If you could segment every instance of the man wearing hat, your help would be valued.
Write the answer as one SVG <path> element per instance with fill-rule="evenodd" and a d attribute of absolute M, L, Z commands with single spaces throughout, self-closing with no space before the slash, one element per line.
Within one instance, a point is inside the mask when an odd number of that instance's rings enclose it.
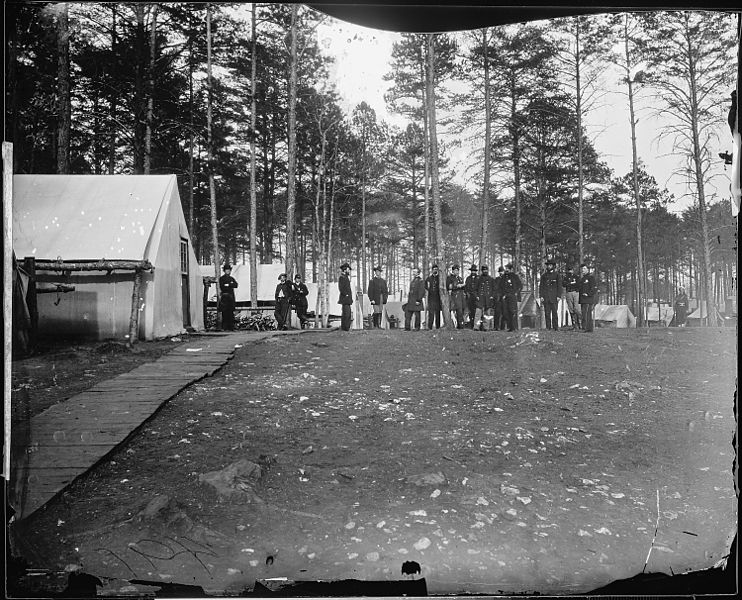
<path fill-rule="evenodd" d="M 463 278 L 459 275 L 460 270 L 459 265 L 456 264 L 451 267 L 451 274 L 447 276 L 446 284 L 446 288 L 450 295 L 451 303 L 450 302 L 451 309 L 455 311 L 457 329 L 464 329 L 464 313 L 466 301 L 465 284 Z"/>
<path fill-rule="evenodd" d="M 341 321 L 341 328 L 344 332 L 350 330 L 352 318 L 351 307 L 353 303 L 353 298 L 350 280 L 350 264 L 346 262 L 340 266 L 341 274 L 338 281 L 339 293 L 340 294 L 338 302 L 342 306 Z"/>
<path fill-rule="evenodd" d="M 518 295 L 522 288 L 522 284 L 518 276 L 514 271 L 514 266 L 509 262 L 505 267 L 505 271 L 501 279 L 501 287 L 503 306 L 503 316 L 509 332 L 518 330 Z"/>
<path fill-rule="evenodd" d="M 467 303 L 469 319 L 469 324 L 470 328 L 474 328 L 477 304 L 478 279 L 479 279 L 477 265 L 472 264 L 470 268 L 470 274 L 465 281 L 465 291 L 467 298 Z"/>
<path fill-rule="evenodd" d="M 384 306 L 387 302 L 388 296 L 388 291 L 387 282 L 381 276 L 382 270 L 381 266 L 377 266 L 373 268 L 373 276 L 368 285 L 367 292 L 373 310 L 372 319 L 372 328 L 381 328 L 382 324 L 383 310 Z"/>
<path fill-rule="evenodd" d="M 480 328 L 484 331 L 490 331 L 494 325 L 494 308 L 495 302 L 496 282 L 489 274 L 488 265 L 482 265 L 481 270 L 481 274 L 478 279 L 477 300 L 477 307 L 475 317 L 474 330 Z"/>
<path fill-rule="evenodd" d="M 415 319 L 415 330 L 419 332 L 421 324 L 421 312 L 424 308 L 423 301 L 426 295 L 425 286 L 425 282 L 422 280 L 419 268 L 415 267 L 412 271 L 412 278 L 410 284 L 407 301 L 403 306 L 405 314 L 405 330 L 410 332 L 412 323 L 413 315 Z"/>
<path fill-rule="evenodd" d="M 308 302 L 307 298 L 309 293 L 308 287 L 303 283 L 301 274 L 297 273 L 294 278 L 293 293 L 291 299 L 291 303 L 294 307 L 298 318 L 300 322 L 300 326 L 303 330 L 308 320 L 307 314 L 308 308 Z"/>
<path fill-rule="evenodd" d="M 581 321 L 579 299 L 579 277 L 574 273 L 574 269 L 571 265 L 567 267 L 567 272 L 564 278 L 564 285 L 567 308 L 572 322 L 572 330 L 580 329 L 581 325 Z"/>
<path fill-rule="evenodd" d="M 551 329 L 558 331 L 558 307 L 559 299 L 562 295 L 563 289 L 561 274 L 555 271 L 555 262 L 551 259 L 546 260 L 546 270 L 541 276 L 539 286 L 539 293 L 540 301 L 544 309 L 546 330 Z"/>
<path fill-rule="evenodd" d="M 689 303 L 684 287 L 681 286 L 674 302 L 675 315 L 674 322 L 677 327 L 685 327 L 687 320 L 687 310 Z"/>
<path fill-rule="evenodd" d="M 428 313 L 427 326 L 430 331 L 433 327 L 434 321 L 436 329 L 440 328 L 441 308 L 439 269 L 437 264 L 433 264 L 431 270 L 431 275 L 425 281 L 425 285 L 428 298 Z"/>
<path fill-rule="evenodd" d="M 597 288 L 594 277 L 589 272 L 589 267 L 584 263 L 579 266 L 581 272 L 579 282 L 579 302 L 581 307 L 583 328 L 584 332 L 593 332 L 593 308 L 596 300 Z"/>
<path fill-rule="evenodd" d="M 225 330 L 234 330 L 234 311 L 236 303 L 234 291 L 238 286 L 238 282 L 231 276 L 232 266 L 227 262 L 223 267 L 224 274 L 219 279 L 220 298 L 219 305 L 219 309 L 221 313 L 222 328 Z"/>
<path fill-rule="evenodd" d="M 290 311 L 290 303 L 294 292 L 292 283 L 288 281 L 286 273 L 281 273 L 278 278 L 278 282 L 275 292 L 275 308 L 274 315 L 276 319 L 278 330 L 284 330 L 288 329 L 288 323 Z"/>
<path fill-rule="evenodd" d="M 504 267 L 498 266 L 498 275 L 494 278 L 495 284 L 494 320 L 493 330 L 499 330 L 504 329 L 503 317 L 502 284 L 502 276 L 504 272 Z"/>

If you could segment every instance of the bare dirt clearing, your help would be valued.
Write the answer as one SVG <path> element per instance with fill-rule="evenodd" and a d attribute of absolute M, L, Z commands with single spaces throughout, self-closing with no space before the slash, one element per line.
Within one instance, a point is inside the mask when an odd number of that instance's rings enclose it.
<path fill-rule="evenodd" d="M 419 561 L 430 593 L 473 591 L 488 593 L 530 591 L 563 593 L 588 590 L 641 571 L 651 545 L 659 510 L 659 530 L 646 570 L 677 573 L 711 566 L 725 554 L 737 520 L 732 476 L 734 418 L 732 404 L 736 370 L 734 330 L 660 329 L 595 331 L 594 335 L 527 330 L 518 333 L 455 331 L 422 332 L 378 331 L 281 336 L 244 346 L 220 372 L 177 395 L 125 445 L 23 524 L 23 554 L 34 567 L 59 568 L 74 562 L 105 580 L 107 591 L 134 590 L 126 580 L 139 579 L 199 585 L 209 592 L 236 593 L 251 588 L 256 579 L 282 576 L 291 579 L 399 579 L 402 561 Z M 202 476 L 242 461 L 250 467 L 227 482 L 235 493 L 220 495 Z"/>

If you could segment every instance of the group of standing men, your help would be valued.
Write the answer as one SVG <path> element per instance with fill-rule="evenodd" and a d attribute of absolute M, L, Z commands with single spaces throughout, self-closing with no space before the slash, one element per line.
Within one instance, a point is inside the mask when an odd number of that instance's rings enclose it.
<path fill-rule="evenodd" d="M 492 330 L 507 329 L 512 332 L 518 329 L 518 297 L 523 285 L 512 267 L 512 263 L 498 269 L 498 276 L 494 278 L 490 276 L 488 266 L 483 264 L 480 270 L 473 264 L 470 269 L 470 275 L 464 280 L 460 273 L 460 265 L 453 265 L 445 283 L 445 293 L 449 293 L 450 307 L 455 314 L 456 326 L 460 330 L 468 326 L 472 329 Z M 405 314 L 405 331 L 419 330 L 421 325 L 420 313 L 425 309 L 424 301 L 427 297 L 428 329 L 439 328 L 442 308 L 439 266 L 434 264 L 431 269 L 431 274 L 423 282 L 419 268 L 413 269 L 407 301 L 403 306 Z M 465 317 L 467 310 L 469 319 L 467 324 Z"/>
<path fill-rule="evenodd" d="M 556 265 L 550 258 L 546 263 L 546 271 L 541 275 L 539 287 L 539 298 L 544 309 L 546 329 L 559 330 L 558 309 L 559 299 L 564 296 L 571 319 L 573 330 L 582 330 L 586 332 L 592 332 L 594 328 L 593 310 L 597 300 L 597 289 L 594 277 L 589 272 L 587 265 L 583 263 L 580 267 L 580 276 L 576 275 L 572 266 L 567 266 L 567 272 L 564 277 L 555 270 Z"/>

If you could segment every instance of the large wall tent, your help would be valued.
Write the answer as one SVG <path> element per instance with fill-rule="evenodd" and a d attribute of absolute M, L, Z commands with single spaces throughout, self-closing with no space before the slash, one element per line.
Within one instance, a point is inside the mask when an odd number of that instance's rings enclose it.
<path fill-rule="evenodd" d="M 75 291 L 64 294 L 43 294 L 38 297 L 39 334 L 100 339 L 127 338 L 132 327 L 138 339 L 150 340 L 177 334 L 189 329 L 203 329 L 202 295 L 203 283 L 183 214 L 175 175 L 15 175 L 13 182 L 13 247 L 18 258 L 34 257 L 38 282 L 73 285 Z"/>

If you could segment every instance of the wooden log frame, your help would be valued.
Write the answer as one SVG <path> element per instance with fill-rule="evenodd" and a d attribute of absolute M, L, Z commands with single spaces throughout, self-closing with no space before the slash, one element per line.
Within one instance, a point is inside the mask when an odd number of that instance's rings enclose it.
<path fill-rule="evenodd" d="M 27 258 L 26 260 L 32 260 L 36 271 L 58 271 L 64 273 L 69 273 L 75 271 L 105 271 L 109 274 L 116 270 L 123 271 L 134 271 L 134 276 L 128 338 L 127 344 L 130 346 L 138 340 L 138 335 L 140 304 L 139 299 L 142 281 L 142 273 L 146 271 L 153 272 L 155 267 L 148 261 L 122 260 L 75 260 L 65 261 L 60 258 L 56 259 L 39 259 Z"/>

